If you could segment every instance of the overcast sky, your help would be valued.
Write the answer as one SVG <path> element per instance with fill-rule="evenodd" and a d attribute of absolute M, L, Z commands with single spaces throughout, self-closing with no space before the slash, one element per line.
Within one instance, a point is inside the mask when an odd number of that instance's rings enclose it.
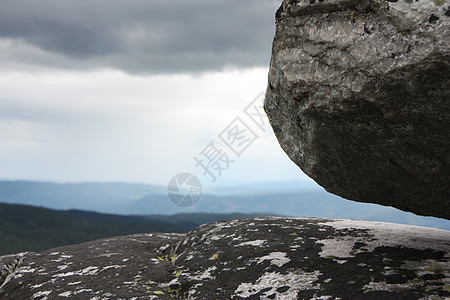
<path fill-rule="evenodd" d="M 213 184 L 209 175 L 205 175 L 194 160 L 212 141 L 233 161 L 214 184 L 225 185 L 244 182 L 282 180 L 306 180 L 306 176 L 289 160 L 279 146 L 270 128 L 264 132 L 243 110 L 266 88 L 268 67 L 274 30 L 274 14 L 281 0 L 173 0 L 82 0 L 72 1 L 50 0 L 2 0 L 0 11 L 0 179 L 48 180 L 62 182 L 99 181 L 117 181 L 165 184 L 178 172 L 191 172 L 197 175 L 205 185 Z M 237 156 L 219 137 L 237 116 L 258 137 Z"/>
<path fill-rule="evenodd" d="M 112 68 L 131 73 L 155 74 L 222 70 L 227 67 L 241 68 L 256 67 L 266 67 L 268 63 L 274 25 L 274 13 L 281 0 L 254 0 L 250 1 L 230 0 L 225 1 L 213 0 L 91 0 L 70 1 L 52 0 L 2 0 L 0 14 L 0 49 L 3 68 L 55 67 L 64 69 L 88 71 L 106 68 Z"/>

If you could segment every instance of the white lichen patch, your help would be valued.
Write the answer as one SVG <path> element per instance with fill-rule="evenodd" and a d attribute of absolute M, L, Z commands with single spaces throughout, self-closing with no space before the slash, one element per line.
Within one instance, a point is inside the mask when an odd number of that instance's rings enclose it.
<path fill-rule="evenodd" d="M 381 274 L 383 274 L 385 276 L 393 275 L 397 274 L 397 271 L 387 267 L 385 267 L 385 271 L 382 271 Z"/>
<path fill-rule="evenodd" d="M 40 291 L 34 294 L 33 293 L 32 299 L 38 299 L 40 298 L 47 299 L 47 297 L 45 297 L 52 293 L 51 289 L 50 291 Z"/>
<path fill-rule="evenodd" d="M 165 245 L 161 247 L 160 247 L 159 251 L 162 252 L 163 252 L 169 248 L 170 246 L 170 244 L 167 244 Z"/>
<path fill-rule="evenodd" d="M 78 290 L 72 293 L 76 295 L 78 294 L 85 293 L 89 293 L 94 291 L 91 289 L 81 289 L 79 290 Z"/>
<path fill-rule="evenodd" d="M 184 259 L 187 261 L 188 261 L 194 258 L 195 257 L 191 254 L 190 254 Z"/>
<path fill-rule="evenodd" d="M 91 266 L 86 268 L 85 269 L 73 272 L 70 272 L 58 274 L 53 275 L 54 278 L 59 278 L 63 277 L 76 276 L 76 275 L 80 276 L 93 275 L 97 275 L 99 271 L 99 269 L 100 268 Z"/>
<path fill-rule="evenodd" d="M 66 297 L 66 298 L 70 297 L 72 293 L 69 291 L 64 292 L 57 295 L 60 297 Z"/>
<path fill-rule="evenodd" d="M 190 289 L 188 292 L 188 297 L 187 299 L 189 300 L 193 300 L 198 298 L 195 296 L 197 293 L 197 289 L 203 285 L 202 283 L 198 283 L 200 284 L 196 284 L 192 287 Z"/>
<path fill-rule="evenodd" d="M 57 266 L 58 271 L 61 271 L 69 267 L 69 264 L 65 265 L 63 265 Z"/>
<path fill-rule="evenodd" d="M 323 244 L 322 251 L 318 254 L 322 257 L 327 258 L 337 257 L 341 258 L 345 258 L 352 257 L 351 253 L 355 244 L 359 239 L 352 237 L 336 237 L 334 238 L 321 240 L 317 240 L 315 244 Z"/>
<path fill-rule="evenodd" d="M 252 240 L 254 241 L 249 241 L 238 244 L 237 246 L 252 246 L 257 247 L 261 246 L 265 243 L 267 242 L 264 240 Z"/>
<path fill-rule="evenodd" d="M 267 272 L 254 283 L 241 283 L 234 292 L 233 296 L 248 297 L 260 293 L 261 291 L 270 287 L 271 289 L 264 292 L 260 298 L 261 299 L 269 299 L 265 297 L 275 294 L 277 299 L 297 299 L 297 293 L 302 290 L 320 289 L 320 285 L 315 283 L 321 274 L 318 270 L 314 272 L 309 272 L 299 273 L 289 272 L 286 274 L 281 274 L 277 272 Z M 276 290 L 280 288 L 286 286 L 291 287 L 283 293 Z"/>
<path fill-rule="evenodd" d="M 231 221 L 227 223 L 226 224 L 222 223 L 213 224 L 216 226 L 212 229 L 206 234 L 204 236 L 199 242 L 205 244 L 210 244 L 215 241 L 218 241 L 224 239 L 228 239 L 236 235 L 231 235 L 231 236 L 223 234 L 219 234 L 219 232 L 223 231 L 224 228 L 230 228 L 232 225 L 232 221 Z"/>
<path fill-rule="evenodd" d="M 282 252 L 273 252 L 268 255 L 261 257 L 257 258 L 256 260 L 258 264 L 263 262 L 267 260 L 271 260 L 271 264 L 281 267 L 285 264 L 291 261 L 290 260 L 289 258 L 288 258 L 286 253 Z"/>
<path fill-rule="evenodd" d="M 18 271 L 18 273 L 33 273 L 37 270 L 36 268 L 32 268 L 28 266 L 25 266 L 21 267 Z"/>
<path fill-rule="evenodd" d="M 112 265 L 110 266 L 106 266 L 102 268 L 99 272 L 100 273 L 106 270 L 111 269 L 117 269 L 127 267 L 123 265 Z"/>
<path fill-rule="evenodd" d="M 214 277 L 212 274 L 212 272 L 216 270 L 217 268 L 216 266 L 212 266 L 205 270 L 203 273 L 194 275 L 190 275 L 189 278 L 192 280 L 200 280 L 213 279 Z"/>
<path fill-rule="evenodd" d="M 363 230 L 374 237 L 370 242 L 367 238 L 363 241 L 367 244 L 367 251 L 371 252 L 376 248 L 380 246 L 391 247 L 399 246 L 413 248 L 421 250 L 432 249 L 447 252 L 449 252 L 450 232 L 445 230 L 407 225 L 396 224 L 381 222 L 366 221 L 346 220 L 334 220 L 332 221 L 317 223 L 320 225 L 329 226 L 337 230 L 346 230 L 350 229 Z"/>
<path fill-rule="evenodd" d="M 407 290 L 411 289 L 415 286 L 422 285 L 422 283 L 418 283 L 413 281 L 409 281 L 408 283 L 400 284 L 389 284 L 385 282 L 371 282 L 363 287 L 362 289 L 364 292 L 383 291 L 397 292 L 403 290 Z"/>
<path fill-rule="evenodd" d="M 228 238 L 230 236 L 224 235 L 212 235 L 209 240 L 210 241 L 218 241 L 224 239 L 224 238 Z"/>
<path fill-rule="evenodd" d="M 48 273 L 46 268 L 41 268 L 37 270 L 37 273 L 40 275 L 47 275 Z"/>
<path fill-rule="evenodd" d="M 42 283 L 40 284 L 33 285 L 29 288 L 34 289 L 39 288 L 43 286 L 43 285 L 47 283 Z"/>

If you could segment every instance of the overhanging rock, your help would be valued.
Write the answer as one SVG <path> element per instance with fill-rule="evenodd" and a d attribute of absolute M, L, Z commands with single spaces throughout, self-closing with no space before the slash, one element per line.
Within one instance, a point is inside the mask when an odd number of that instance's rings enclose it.
<path fill-rule="evenodd" d="M 265 108 L 275 133 L 283 149 L 303 171 L 330 192 L 352 200 L 377 203 L 420 214 L 450 219 L 450 0 L 388 1 L 380 0 L 364 1 L 350 0 L 294 1 L 284 1 L 276 15 L 277 29 L 274 41 Z"/>

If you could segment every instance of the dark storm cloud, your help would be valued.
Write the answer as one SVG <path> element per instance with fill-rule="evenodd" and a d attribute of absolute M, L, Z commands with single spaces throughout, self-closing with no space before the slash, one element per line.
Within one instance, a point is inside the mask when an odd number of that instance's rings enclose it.
<path fill-rule="evenodd" d="M 128 72 L 149 73 L 188 72 L 218 70 L 228 67 L 251 67 L 268 65 L 274 28 L 274 13 L 281 0 L 98 0 L 79 0 L 75 1 L 55 0 L 2 0 L 0 10 L 0 63 L 4 66 L 19 64 L 81 69 L 92 68 L 117 68 Z"/>

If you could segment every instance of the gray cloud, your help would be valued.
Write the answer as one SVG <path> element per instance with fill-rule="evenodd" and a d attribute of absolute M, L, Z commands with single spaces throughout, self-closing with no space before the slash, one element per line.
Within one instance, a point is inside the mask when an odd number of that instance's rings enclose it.
<path fill-rule="evenodd" d="M 85 0 L 71 1 L 49 0 L 2 0 L 0 12 L 0 64 L 4 66 L 28 65 L 78 69 L 116 68 L 132 73 L 150 73 L 193 72 L 219 70 L 228 67 L 245 67 L 268 66 L 274 27 L 274 14 L 280 0 L 147 0 Z"/>

